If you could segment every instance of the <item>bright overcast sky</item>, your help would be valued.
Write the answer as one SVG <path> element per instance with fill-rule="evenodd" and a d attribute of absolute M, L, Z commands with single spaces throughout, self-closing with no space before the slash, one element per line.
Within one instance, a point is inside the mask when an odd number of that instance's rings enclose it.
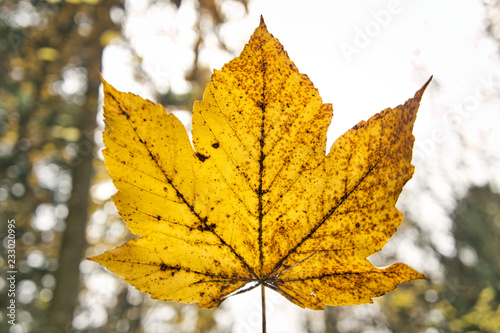
<path fill-rule="evenodd" d="M 433 74 L 434 80 L 423 99 L 415 127 L 416 145 L 416 179 L 429 181 L 428 187 L 440 185 L 437 196 L 445 202 L 455 187 L 484 183 L 495 176 L 494 170 L 498 168 L 499 149 L 494 146 L 500 141 L 498 131 L 493 130 L 500 122 L 499 102 L 493 96 L 498 93 L 500 74 L 496 45 L 485 33 L 485 12 L 480 0 L 417 0 L 358 0 L 354 1 L 250 0 L 250 15 L 246 15 L 237 3 L 223 7 L 231 21 L 220 30 L 229 48 L 236 51 L 233 55 L 210 48 L 201 53 L 201 59 L 208 67 L 220 69 L 223 64 L 239 53 L 258 24 L 261 13 L 271 33 L 279 39 L 301 72 L 307 74 L 319 90 L 324 102 L 333 103 L 334 115 L 329 133 L 329 143 L 359 121 L 365 119 L 387 107 L 393 107 L 403 103 Z M 194 9 L 189 0 L 184 0 L 180 10 L 148 10 L 141 1 L 133 1 L 129 6 L 127 32 L 157 86 L 179 92 L 185 91 L 190 88 L 183 79 L 183 69 L 188 68 L 192 61 L 191 47 L 194 37 L 191 27 L 195 19 Z M 127 56 L 116 47 L 109 47 L 104 55 L 104 77 L 119 89 L 133 91 L 148 98 L 148 90 L 133 81 L 132 71 L 127 68 Z M 260 327 L 260 305 L 258 291 L 228 299 L 235 317 L 237 332 L 254 332 Z M 297 307 L 270 292 L 268 314 L 269 332 L 300 332 L 300 316 L 290 316 L 288 311 L 301 311 Z M 428 215 L 420 215 L 424 225 L 437 230 L 434 241 L 441 244 L 443 253 L 452 250 L 444 204 L 436 203 L 425 208 Z M 454 125 L 469 142 L 470 151 L 465 150 L 450 139 L 450 130 Z M 414 180 L 408 184 L 402 197 L 409 199 L 422 186 Z M 497 165 L 490 165 L 476 152 L 479 147 L 495 158 Z M 419 270 L 425 264 L 409 255 L 406 261 Z M 451 185 L 440 177 L 444 170 L 457 184 Z M 420 202 L 428 202 L 428 198 L 416 198 Z M 466 165 L 459 170 L 454 169 L 461 163 Z M 495 180 L 498 190 L 500 183 L 497 176 Z M 208 38 L 207 44 L 216 44 Z"/>

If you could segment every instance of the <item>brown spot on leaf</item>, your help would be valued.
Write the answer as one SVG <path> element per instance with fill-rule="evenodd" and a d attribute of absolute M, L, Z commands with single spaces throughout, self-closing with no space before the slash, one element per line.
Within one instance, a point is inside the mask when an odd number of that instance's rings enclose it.
<path fill-rule="evenodd" d="M 197 152 L 195 153 L 197 154 L 195 154 L 198 159 L 202 162 L 203 162 L 210 157 L 208 156 L 202 155 L 201 153 Z"/>

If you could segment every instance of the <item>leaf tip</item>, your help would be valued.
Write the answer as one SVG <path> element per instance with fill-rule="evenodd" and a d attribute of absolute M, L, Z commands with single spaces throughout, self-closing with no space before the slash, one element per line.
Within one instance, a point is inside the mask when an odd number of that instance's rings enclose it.
<path fill-rule="evenodd" d="M 418 99 L 420 101 L 421 98 L 428 85 L 429 85 L 433 78 L 433 75 L 431 75 L 429 79 L 427 81 L 415 94 L 414 99 Z"/>
<path fill-rule="evenodd" d="M 101 72 L 99 72 L 99 76 L 103 84 L 103 85 L 107 85 L 109 84 L 104 78 Z"/>
<path fill-rule="evenodd" d="M 425 90 L 432 80 L 433 79 L 433 75 L 431 75 L 429 79 L 427 81 L 422 87 L 421 90 Z"/>
<path fill-rule="evenodd" d="M 97 260 L 98 255 L 94 256 L 88 257 L 85 259 L 91 261 L 95 262 L 99 262 Z"/>
<path fill-rule="evenodd" d="M 262 30 L 268 32 L 267 26 L 265 22 L 262 13 L 260 16 L 260 21 L 259 25 L 257 29 Z"/>

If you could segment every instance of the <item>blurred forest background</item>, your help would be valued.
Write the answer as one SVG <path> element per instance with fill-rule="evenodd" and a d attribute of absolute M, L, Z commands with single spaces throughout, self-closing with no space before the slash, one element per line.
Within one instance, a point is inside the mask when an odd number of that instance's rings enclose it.
<path fill-rule="evenodd" d="M 232 56 L 241 51 L 229 49 L 217 32 L 228 21 L 224 9 L 229 3 L 246 16 L 250 0 L 145 0 L 148 9 L 161 8 L 176 12 L 188 3 L 195 8 L 196 15 L 190 30 L 192 55 L 181 70 L 188 87 L 180 92 L 166 85 L 156 85 L 124 27 L 129 15 L 130 2 L 115 0 L 30 1 L 5 0 L 0 2 L 0 219 L 2 246 L 0 281 L 0 332 L 233 332 L 234 328 L 226 304 L 215 310 L 199 310 L 197 306 L 153 301 L 85 258 L 121 244 L 132 237 L 123 224 L 110 198 L 113 193 L 102 158 L 102 97 L 99 90 L 104 50 L 111 46 L 127 50 L 135 81 L 148 89 L 149 97 L 163 104 L 167 110 L 190 112 L 194 100 L 200 98 L 212 70 L 200 63 L 199 56 L 208 42 Z M 301 332 L 500 332 L 500 196 L 494 186 L 486 185 L 479 187 L 471 185 L 467 190 L 454 192 L 447 213 L 453 223 L 451 230 L 455 248 L 444 255 L 436 246 L 428 229 L 424 228 L 409 214 L 399 233 L 400 243 L 411 237 L 428 257 L 439 261 L 437 278 L 406 284 L 380 299 L 371 307 L 330 307 L 320 312 L 303 311 Z M 6 274 L 7 220 L 16 219 L 17 261 L 17 325 L 10 326 L 4 311 L 8 303 Z M 500 44 L 500 2 L 491 0 L 485 3 L 487 33 Z M 464 147 L 470 143 L 457 131 L 456 138 Z M 429 197 L 433 197 L 432 189 L 424 189 Z"/>

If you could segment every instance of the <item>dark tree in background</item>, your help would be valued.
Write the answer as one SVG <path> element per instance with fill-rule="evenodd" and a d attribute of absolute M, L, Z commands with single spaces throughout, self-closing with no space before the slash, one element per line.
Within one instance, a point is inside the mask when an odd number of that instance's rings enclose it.
<path fill-rule="evenodd" d="M 442 292 L 447 296 L 450 307 L 446 307 L 445 315 L 452 318 L 450 326 L 457 332 L 465 331 L 496 332 L 500 329 L 499 315 L 500 311 L 500 242 L 500 194 L 492 192 L 490 187 L 471 187 L 467 196 L 459 202 L 455 211 L 453 231 L 456 244 L 457 254 L 455 258 L 448 258 L 442 262 L 447 268 L 446 274 L 448 285 L 445 285 Z"/>
<path fill-rule="evenodd" d="M 86 247 L 85 230 L 89 206 L 89 191 L 93 177 L 94 146 L 93 139 L 96 123 L 102 52 L 106 41 L 104 37 L 112 31 L 119 31 L 120 27 L 109 18 L 111 7 L 122 7 L 120 1 L 102 1 L 98 6 L 81 3 L 50 3 L 43 1 L 7 1 L 2 4 L 0 75 L 2 134 L 1 164 L 2 220 L 16 218 L 19 297 L 21 316 L 16 322 L 22 322 L 23 314 L 30 313 L 32 325 L 47 332 L 69 330 L 74 309 L 78 301 L 79 283 L 79 265 Z M 33 292 L 23 292 L 23 286 Z M 34 212 L 40 214 L 37 221 Z"/>

